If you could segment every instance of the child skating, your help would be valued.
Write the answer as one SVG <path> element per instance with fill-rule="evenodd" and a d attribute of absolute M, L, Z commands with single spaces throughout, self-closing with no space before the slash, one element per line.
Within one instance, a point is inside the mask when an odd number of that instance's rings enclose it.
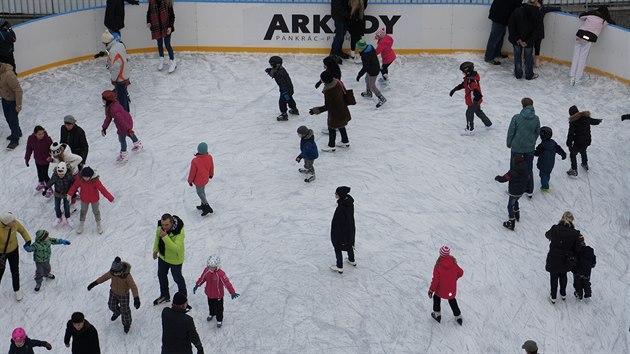
<path fill-rule="evenodd" d="M 41 194 L 46 195 L 53 191 L 53 185 L 54 187 L 54 208 L 56 216 L 54 226 L 62 225 L 65 221 L 69 227 L 73 227 L 74 226 L 70 218 L 72 212 L 70 204 L 68 200 L 68 192 L 74 182 L 74 176 L 67 171 L 66 163 L 62 162 L 59 162 L 52 177 L 45 186 L 45 187 Z M 61 205 L 62 201 L 64 210 L 62 215 Z M 65 216 L 65 220 L 64 220 L 63 216 Z"/>
<path fill-rule="evenodd" d="M 392 37 L 386 33 L 385 28 L 381 28 L 375 32 L 375 38 L 377 41 L 376 55 L 381 55 L 381 59 L 382 65 L 380 70 L 382 75 L 382 81 L 387 82 L 389 78 L 389 73 L 388 68 L 393 62 L 396 58 L 396 54 L 392 48 L 394 41 Z"/>
<path fill-rule="evenodd" d="M 537 167 L 539 170 L 539 174 L 541 181 L 541 190 L 544 192 L 550 192 L 549 185 L 550 178 L 555 162 L 555 155 L 558 154 L 562 157 L 562 160 L 566 159 L 566 152 L 552 138 L 553 133 L 551 127 L 544 126 L 540 130 L 541 143 L 536 148 L 534 155 L 539 157 L 537 163 Z"/>
<path fill-rule="evenodd" d="M 70 245 L 72 242 L 62 239 L 58 239 L 49 237 L 49 232 L 46 230 L 38 230 L 36 233 L 36 238 L 35 242 L 27 246 L 25 244 L 24 249 L 28 252 L 32 252 L 34 261 L 36 265 L 35 277 L 36 285 L 34 289 L 36 292 L 40 290 L 43 278 L 51 279 L 55 279 L 55 275 L 51 273 L 51 267 L 50 263 L 51 253 L 51 245 Z"/>
<path fill-rule="evenodd" d="M 80 188 L 80 192 L 79 194 L 81 202 L 80 217 L 80 223 L 77 229 L 77 234 L 83 233 L 85 220 L 89 205 L 91 205 L 95 217 L 98 233 L 102 235 L 103 231 L 101 221 L 101 217 L 99 205 L 99 197 L 101 193 L 112 203 L 114 202 L 114 198 L 100 181 L 99 176 L 93 169 L 86 165 L 81 172 L 81 175 L 75 178 L 75 182 L 70 189 L 68 193 L 70 195 L 74 194 Z"/>
<path fill-rule="evenodd" d="M 197 281 L 193 289 L 193 294 L 195 294 L 198 288 L 205 283 L 205 292 L 208 299 L 209 314 L 206 321 L 210 322 L 216 315 L 217 325 L 218 329 L 222 327 L 224 305 L 223 307 L 224 287 L 228 289 L 232 299 L 239 298 L 240 294 L 236 293 L 232 285 L 224 271 L 220 267 L 220 259 L 218 255 L 213 255 L 208 258 L 206 267 Z"/>
<path fill-rule="evenodd" d="M 372 45 L 368 44 L 365 40 L 362 39 L 357 42 L 356 47 L 360 52 L 362 64 L 362 68 L 357 75 L 356 80 L 358 83 L 364 74 L 367 74 L 365 79 L 366 87 L 366 91 L 361 93 L 361 97 L 370 98 L 374 95 L 379 99 L 376 108 L 380 107 L 388 101 L 381 93 L 376 86 L 376 80 L 380 72 L 380 64 L 377 56 L 376 51 Z"/>
<path fill-rule="evenodd" d="M 456 320 L 459 325 L 463 325 L 463 321 L 456 297 L 457 280 L 462 277 L 464 272 L 459 266 L 455 258 L 450 255 L 450 249 L 447 245 L 440 247 L 440 255 L 436 262 L 433 272 L 433 277 L 428 292 L 429 299 L 433 299 L 433 311 L 431 315 L 439 324 L 441 321 L 441 299 L 447 299 L 452 310 Z"/>
<path fill-rule="evenodd" d="M 33 155 L 35 162 L 38 178 L 38 184 L 35 189 L 38 193 L 42 191 L 49 180 L 49 176 L 48 172 L 50 163 L 48 158 L 49 156 L 49 149 L 52 144 L 52 140 L 48 135 L 45 129 L 41 126 L 37 125 L 34 129 L 33 134 L 28 138 L 26 147 L 25 158 L 25 163 L 28 168 L 29 164 L 32 155 Z M 52 191 L 44 195 L 48 198 L 51 198 L 52 192 Z"/>
<path fill-rule="evenodd" d="M 280 93 L 279 102 L 279 108 L 281 113 L 277 118 L 278 121 L 288 121 L 287 106 L 289 107 L 288 113 L 295 115 L 299 115 L 299 112 L 297 108 L 296 103 L 293 98 L 294 91 L 291 79 L 288 73 L 282 65 L 283 61 L 281 57 L 277 56 L 272 56 L 269 60 L 269 64 L 271 67 L 265 69 L 266 73 L 275 80 L 279 88 Z"/>
<path fill-rule="evenodd" d="M 205 188 L 209 181 L 214 175 L 214 168 L 213 157 L 208 152 L 208 148 L 207 143 L 203 142 L 199 144 L 198 143 L 197 152 L 191 163 L 188 178 L 188 182 L 191 187 L 194 185 L 197 193 L 201 201 L 201 205 L 197 206 L 197 209 L 202 211 L 202 217 L 214 211 L 209 204 L 206 197 Z"/>
<path fill-rule="evenodd" d="M 127 147 L 126 138 L 129 137 L 133 143 L 132 151 L 138 151 L 142 149 L 142 143 L 138 138 L 133 128 L 133 121 L 131 116 L 117 100 L 116 92 L 107 90 L 102 93 L 102 98 L 105 105 L 105 113 L 106 117 L 103 123 L 101 133 L 103 137 L 106 136 L 106 131 L 113 119 L 117 129 L 118 139 L 120 143 L 120 152 L 116 160 L 118 162 L 124 162 L 127 157 Z"/>
<path fill-rule="evenodd" d="M 29 338 L 23 328 L 15 328 L 12 333 L 10 348 L 8 354 L 33 354 L 34 352 L 33 348 L 38 347 L 44 347 L 48 350 L 52 350 L 52 345 L 47 342 Z"/>
<path fill-rule="evenodd" d="M 465 89 L 465 102 L 468 107 L 466 111 L 466 117 L 467 125 L 465 130 L 461 135 L 472 135 L 474 128 L 474 115 L 480 118 L 486 127 L 489 127 L 493 124 L 481 109 L 481 104 L 483 101 L 483 97 L 479 83 L 480 77 L 478 73 L 474 70 L 474 64 L 471 62 L 465 62 L 460 65 L 460 69 L 464 74 L 463 82 L 451 90 L 449 94 L 452 97 L 455 92 L 462 89 Z"/>
<path fill-rule="evenodd" d="M 307 175 L 304 181 L 308 183 L 315 180 L 314 160 L 318 158 L 318 149 L 314 139 L 313 129 L 309 129 L 305 126 L 301 126 L 297 129 L 297 133 L 300 138 L 300 154 L 296 157 L 296 161 L 299 163 L 304 159 L 304 168 L 299 168 L 299 172 Z"/>
<path fill-rule="evenodd" d="M 568 131 L 566 144 L 570 150 L 571 169 L 567 171 L 568 176 L 578 177 L 577 166 L 577 154 L 579 153 L 581 157 L 581 165 L 585 171 L 589 170 L 587 153 L 587 149 L 591 144 L 591 125 L 599 125 L 603 120 L 592 118 L 590 112 L 586 111 L 580 112 L 575 105 L 569 108 L 569 131 Z"/>
<path fill-rule="evenodd" d="M 525 192 L 528 184 L 528 180 L 533 177 L 530 174 L 524 159 L 523 155 L 515 155 L 512 160 L 512 169 L 502 176 L 498 175 L 495 178 L 496 181 L 501 183 L 508 182 L 508 188 L 509 196 L 507 208 L 509 220 L 504 222 L 503 226 L 513 231 L 515 227 L 515 221 L 520 221 L 520 214 L 519 199 Z"/>
<path fill-rule="evenodd" d="M 573 270 L 574 286 L 574 296 L 581 302 L 583 298 L 588 300 L 592 297 L 591 283 L 590 279 L 591 275 L 591 271 L 596 265 L 596 257 L 593 248 L 585 244 L 584 235 L 579 236 L 580 247 L 576 254 L 577 264 L 576 268 Z"/>

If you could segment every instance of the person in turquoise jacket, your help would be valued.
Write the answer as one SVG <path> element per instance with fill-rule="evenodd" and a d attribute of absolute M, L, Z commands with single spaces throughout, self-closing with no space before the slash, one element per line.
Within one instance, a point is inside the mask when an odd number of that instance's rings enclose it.
<path fill-rule="evenodd" d="M 51 279 L 55 279 L 55 275 L 51 273 L 51 267 L 50 263 L 51 253 L 51 245 L 71 245 L 70 241 L 59 239 L 49 237 L 49 232 L 46 230 L 38 230 L 36 233 L 36 241 L 28 246 L 26 244 L 24 247 L 27 252 L 32 252 L 34 261 L 36 265 L 35 280 L 36 282 L 35 291 L 39 291 L 44 277 Z"/>
<path fill-rule="evenodd" d="M 511 120 L 507 135 L 506 143 L 507 147 L 511 149 L 510 169 L 514 169 L 512 163 L 514 156 L 519 155 L 523 155 L 530 175 L 533 175 L 533 163 L 536 143 L 540 132 L 540 122 L 539 118 L 535 113 L 532 99 L 526 97 L 521 100 L 522 108 L 521 112 L 513 116 Z M 526 191 L 528 198 L 532 198 L 534 186 L 533 179 L 529 179 Z"/>
<path fill-rule="evenodd" d="M 169 286 L 167 274 L 170 270 L 179 292 L 187 296 L 186 284 L 182 274 L 182 268 L 184 260 L 184 241 L 185 237 L 183 221 L 177 216 L 165 213 L 158 222 L 153 249 L 153 259 L 158 259 L 158 278 L 160 286 L 160 296 L 154 300 L 154 305 L 156 305 L 170 301 Z"/>

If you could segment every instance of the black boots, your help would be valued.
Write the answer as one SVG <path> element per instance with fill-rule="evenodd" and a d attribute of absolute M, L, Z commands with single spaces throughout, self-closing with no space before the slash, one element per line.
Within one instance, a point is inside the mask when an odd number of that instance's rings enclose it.
<path fill-rule="evenodd" d="M 213 209 L 211 208 L 209 204 L 202 204 L 201 206 L 202 214 L 200 215 L 204 216 L 210 213 L 213 213 Z"/>
<path fill-rule="evenodd" d="M 624 114 L 626 115 L 622 115 L 621 118 L 622 121 L 626 120 L 630 120 L 630 114 Z"/>
<path fill-rule="evenodd" d="M 506 228 L 513 231 L 515 227 L 515 219 L 509 219 L 509 220 L 504 222 L 503 225 Z"/>

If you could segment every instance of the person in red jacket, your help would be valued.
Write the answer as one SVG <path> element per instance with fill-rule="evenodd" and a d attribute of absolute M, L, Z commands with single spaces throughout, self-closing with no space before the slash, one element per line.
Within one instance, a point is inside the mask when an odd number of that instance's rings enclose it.
<path fill-rule="evenodd" d="M 48 159 L 49 155 L 49 149 L 52 144 L 52 140 L 48 135 L 45 129 L 42 126 L 38 125 L 34 128 L 33 134 L 28 138 L 26 147 L 25 158 L 25 163 L 28 168 L 32 154 L 34 157 L 38 178 L 38 186 L 35 188 L 37 192 L 41 192 L 45 187 L 50 178 L 48 173 L 49 167 L 49 163 Z M 50 190 L 49 198 L 52 194 L 52 190 Z"/>
<path fill-rule="evenodd" d="M 486 127 L 489 127 L 493 124 L 481 109 L 481 103 L 483 102 L 481 90 L 479 82 L 480 78 L 479 74 L 474 70 L 474 63 L 466 61 L 460 65 L 460 70 L 465 74 L 463 82 L 451 90 L 449 94 L 452 97 L 455 92 L 462 89 L 465 89 L 465 102 L 468 107 L 466 113 L 467 126 L 462 135 L 472 135 L 474 128 L 474 115 L 480 118 Z"/>
<path fill-rule="evenodd" d="M 117 100 L 116 91 L 107 90 L 102 93 L 102 98 L 105 105 L 105 118 L 102 127 L 101 136 L 106 137 L 106 131 L 113 119 L 117 132 L 120 145 L 120 152 L 116 160 L 118 162 L 124 162 L 127 156 L 127 147 L 126 138 L 128 137 L 132 140 L 133 146 L 132 151 L 138 151 L 142 149 L 142 143 L 138 138 L 133 128 L 133 121 L 131 116 Z"/>
<path fill-rule="evenodd" d="M 381 28 L 375 32 L 375 38 L 377 41 L 376 55 L 381 55 L 382 61 L 381 72 L 383 80 L 388 80 L 388 68 L 391 64 L 396 58 L 396 55 L 392 48 L 394 41 L 392 37 L 386 33 L 385 29 Z"/>
<path fill-rule="evenodd" d="M 207 261 L 207 267 L 204 269 L 193 290 L 193 294 L 195 294 L 197 290 L 204 282 L 206 283 L 205 292 L 208 298 L 209 315 L 206 320 L 210 322 L 216 314 L 217 319 L 217 327 L 221 329 L 223 318 L 223 307 L 224 287 L 228 289 L 232 299 L 239 298 L 240 294 L 236 293 L 232 285 L 224 271 L 220 269 L 220 258 L 216 255 L 211 255 Z"/>
<path fill-rule="evenodd" d="M 199 144 L 198 143 L 197 152 L 192 160 L 188 177 L 188 182 L 191 187 L 195 185 L 197 194 L 201 201 L 201 205 L 197 206 L 197 209 L 202 211 L 202 217 L 209 213 L 213 213 L 213 210 L 210 206 L 206 198 L 205 187 L 214 175 L 214 165 L 212 156 L 208 152 L 208 148 L 207 143 L 203 142 Z"/>
<path fill-rule="evenodd" d="M 450 255 L 450 248 L 445 245 L 440 248 L 440 255 L 436 262 L 433 273 L 433 278 L 428 293 L 429 298 L 433 298 L 433 311 L 431 315 L 437 322 L 441 322 L 441 313 L 440 311 L 441 299 L 447 299 L 458 324 L 462 325 L 463 321 L 461 316 L 461 312 L 458 306 L 456 298 L 456 290 L 457 280 L 463 276 L 463 270 L 459 267 L 455 258 Z"/>
<path fill-rule="evenodd" d="M 84 225 L 87 212 L 89 205 L 91 205 L 95 218 L 97 226 L 97 230 L 100 235 L 104 232 L 101 223 L 101 218 L 99 204 L 99 195 L 101 194 L 111 202 L 114 203 L 114 198 L 104 186 L 99 179 L 99 177 L 90 166 L 85 166 L 81 171 L 80 175 L 75 176 L 75 181 L 74 183 L 68 192 L 68 195 L 73 195 L 80 188 L 80 192 L 79 194 L 81 202 L 80 217 L 80 223 L 76 234 L 81 234 L 84 229 Z"/>

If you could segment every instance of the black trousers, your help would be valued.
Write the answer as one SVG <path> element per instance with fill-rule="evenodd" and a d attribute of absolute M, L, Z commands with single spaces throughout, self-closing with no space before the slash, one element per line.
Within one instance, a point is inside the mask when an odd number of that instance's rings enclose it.
<path fill-rule="evenodd" d="M 454 297 L 453 299 L 449 299 L 448 302 L 453 312 L 454 316 L 460 316 L 461 312 L 458 306 L 457 300 Z M 433 311 L 436 312 L 440 312 L 441 306 L 441 298 L 438 296 L 434 294 L 433 297 Z"/>
<path fill-rule="evenodd" d="M 581 156 L 581 163 L 583 164 L 587 164 L 588 162 L 587 151 L 587 147 L 574 146 L 570 148 L 571 169 L 576 170 L 577 170 L 577 154 L 579 153 Z"/>
<path fill-rule="evenodd" d="M 471 131 L 474 130 L 474 115 L 480 118 L 486 127 L 492 126 L 492 123 L 482 110 L 480 105 L 473 104 L 467 108 L 465 115 L 466 115 L 467 125 L 467 129 Z"/>
<path fill-rule="evenodd" d="M 19 265 L 19 247 L 13 251 L 7 254 L 7 262 L 11 272 L 12 278 L 12 285 L 14 291 L 18 291 L 20 288 Z M 7 267 L 0 269 L 0 281 L 1 281 L 4 273 Z"/>
<path fill-rule="evenodd" d="M 287 106 L 292 109 L 297 109 L 296 103 L 293 98 L 291 94 L 289 96 L 289 100 L 285 99 L 282 94 L 281 94 L 279 98 L 279 108 L 282 114 L 287 112 Z"/>
<path fill-rule="evenodd" d="M 329 134 L 329 139 L 328 146 L 331 147 L 335 147 L 336 135 L 336 129 L 334 129 L 328 128 Z M 342 143 L 347 143 L 349 142 L 347 134 L 345 127 L 340 127 L 342 128 L 338 128 L 341 138 Z"/>
<path fill-rule="evenodd" d="M 590 276 L 581 275 L 574 273 L 574 281 L 573 285 L 575 290 L 579 298 L 590 298 L 592 294 L 591 287 Z"/>
<path fill-rule="evenodd" d="M 388 67 L 392 64 L 390 63 L 386 64 L 382 64 L 381 70 L 380 70 L 383 75 L 389 74 L 388 73 Z"/>
<path fill-rule="evenodd" d="M 560 295 L 562 296 L 566 296 L 567 277 L 567 273 L 550 273 L 551 296 L 554 300 L 557 297 L 558 283 L 560 283 Z"/>
<path fill-rule="evenodd" d="M 212 299 L 208 298 L 208 302 L 209 314 L 211 316 L 216 316 L 217 323 L 218 322 L 222 322 L 223 320 L 224 305 L 223 298 L 216 299 Z"/>
<path fill-rule="evenodd" d="M 336 266 L 339 268 L 343 268 L 342 249 L 338 248 L 335 248 L 336 262 Z M 354 249 L 352 246 L 347 252 L 349 261 L 353 262 L 355 261 L 354 254 Z"/>
<path fill-rule="evenodd" d="M 178 292 L 179 292 L 187 296 L 187 291 L 185 282 L 184 278 L 182 274 L 182 268 L 183 264 L 177 265 L 173 265 L 166 262 L 159 258 L 158 261 L 158 278 L 160 286 L 160 296 L 170 298 L 168 277 L 167 276 L 170 269 L 171 274 L 178 288 Z"/>
<path fill-rule="evenodd" d="M 41 182 L 48 182 L 50 178 L 48 172 L 49 168 L 49 164 L 43 165 L 37 164 L 36 162 L 36 166 L 38 177 L 38 181 Z"/>

